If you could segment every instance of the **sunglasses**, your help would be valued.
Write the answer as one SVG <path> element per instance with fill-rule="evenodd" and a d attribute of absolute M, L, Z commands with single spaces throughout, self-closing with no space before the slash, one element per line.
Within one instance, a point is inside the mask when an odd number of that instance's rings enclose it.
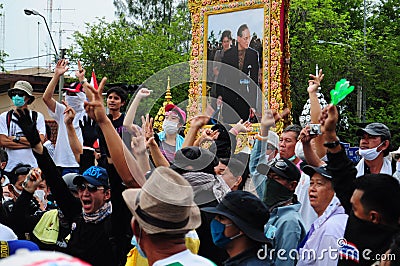
<path fill-rule="evenodd" d="M 21 97 L 26 96 L 26 93 L 25 93 L 21 91 L 13 91 L 10 93 L 11 97 L 16 96 L 17 96 L 17 95 Z"/>
<path fill-rule="evenodd" d="M 94 193 L 98 191 L 99 190 L 104 190 L 104 188 L 102 188 L 95 186 L 91 184 L 85 184 L 83 183 L 77 186 L 78 191 L 82 192 L 86 190 L 87 189 L 90 193 Z"/>
<path fill-rule="evenodd" d="M 288 168 L 289 167 L 285 161 L 281 159 L 275 159 L 271 161 L 270 166 L 273 167 L 274 167 L 282 171 L 286 171 Z"/>

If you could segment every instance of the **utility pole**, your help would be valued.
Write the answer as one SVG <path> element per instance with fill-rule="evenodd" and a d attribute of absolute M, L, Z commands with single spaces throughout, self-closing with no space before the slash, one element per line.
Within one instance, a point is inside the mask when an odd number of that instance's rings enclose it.
<path fill-rule="evenodd" d="M 64 75 L 61 75 L 59 82 L 59 101 L 61 104 L 63 96 L 62 94 L 64 93 L 62 91 L 65 83 L 64 79 Z M 66 49 L 60 49 L 60 58 L 63 59 L 65 58 L 65 53 Z"/>
<path fill-rule="evenodd" d="M 366 119 L 366 90 L 364 84 L 365 86 L 365 73 L 363 73 L 361 91 L 362 105 L 362 109 L 361 122 L 364 123 L 365 123 Z M 363 47 L 364 57 L 364 61 L 366 58 L 366 0 L 364 0 L 363 3 L 364 10 L 363 15 L 363 25 L 364 43 Z"/>

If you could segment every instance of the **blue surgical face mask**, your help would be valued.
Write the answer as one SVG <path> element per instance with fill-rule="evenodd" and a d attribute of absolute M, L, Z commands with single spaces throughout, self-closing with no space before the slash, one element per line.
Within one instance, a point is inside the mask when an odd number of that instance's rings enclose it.
<path fill-rule="evenodd" d="M 143 258 L 147 259 L 147 257 L 143 250 L 141 248 L 139 244 L 141 235 L 141 230 L 140 228 L 139 239 L 139 243 L 137 240 L 135 235 L 133 235 L 131 242 L 132 245 L 135 246 L 138 251 L 138 252 Z"/>
<path fill-rule="evenodd" d="M 223 224 L 217 220 L 213 219 L 210 224 L 211 228 L 211 232 L 213 241 L 215 245 L 221 248 L 223 248 L 229 243 L 236 238 L 242 235 L 242 232 L 237 235 L 232 237 L 227 237 L 224 235 L 225 227 L 231 226 L 234 224 Z"/>
<path fill-rule="evenodd" d="M 12 96 L 12 100 L 14 105 L 17 107 L 22 107 L 25 103 L 25 96 L 22 96 L 22 97 L 18 95 L 14 95 L 16 96 Z"/>

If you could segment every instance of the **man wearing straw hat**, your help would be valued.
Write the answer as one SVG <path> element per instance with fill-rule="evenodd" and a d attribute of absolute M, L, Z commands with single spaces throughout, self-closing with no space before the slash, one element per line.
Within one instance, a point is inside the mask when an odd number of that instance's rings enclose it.
<path fill-rule="evenodd" d="M 123 197 L 133 216 L 131 224 L 136 242 L 136 246 L 140 255 L 148 259 L 149 265 L 216 265 L 209 260 L 198 255 L 193 254 L 186 248 L 185 241 L 185 234 L 191 230 L 199 227 L 201 221 L 199 209 L 193 200 L 194 198 L 192 187 L 184 178 L 173 170 L 166 167 L 157 167 L 141 189 L 128 189 L 123 192 Z"/>

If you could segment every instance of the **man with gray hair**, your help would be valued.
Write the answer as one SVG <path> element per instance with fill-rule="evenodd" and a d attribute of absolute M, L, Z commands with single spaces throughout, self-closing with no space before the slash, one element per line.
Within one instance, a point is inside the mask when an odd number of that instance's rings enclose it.
<path fill-rule="evenodd" d="M 225 123 L 235 123 L 238 121 L 238 117 L 244 121 L 249 119 L 250 112 L 250 108 L 257 108 L 258 79 L 260 68 L 258 52 L 250 47 L 251 34 L 247 25 L 243 24 L 238 28 L 237 35 L 237 45 L 225 51 L 224 55 L 221 61 L 221 67 L 217 82 L 217 97 L 222 96 L 223 102 L 227 104 L 230 108 L 225 107 L 222 114 Z"/>

